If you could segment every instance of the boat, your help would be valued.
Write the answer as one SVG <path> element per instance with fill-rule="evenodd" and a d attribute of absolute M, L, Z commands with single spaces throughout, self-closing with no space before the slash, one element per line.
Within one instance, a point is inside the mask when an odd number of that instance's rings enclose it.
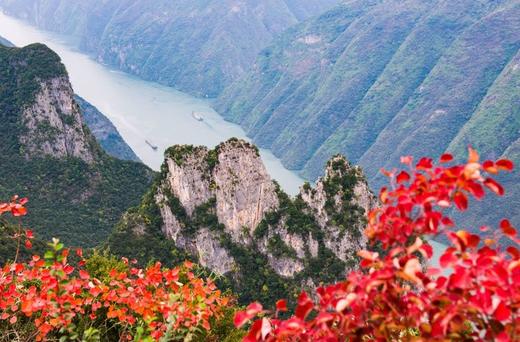
<path fill-rule="evenodd" d="M 155 145 L 150 142 L 151 141 L 145 140 L 145 143 L 151 147 L 154 151 L 157 151 L 158 150 L 158 146 Z"/>
<path fill-rule="evenodd" d="M 201 121 L 201 123 L 204 119 L 202 115 L 202 113 L 198 112 L 192 111 L 192 117 L 198 121 Z"/>

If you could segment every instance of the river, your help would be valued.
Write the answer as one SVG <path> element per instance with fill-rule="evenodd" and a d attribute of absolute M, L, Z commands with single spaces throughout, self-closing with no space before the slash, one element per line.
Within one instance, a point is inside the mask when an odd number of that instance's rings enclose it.
<path fill-rule="evenodd" d="M 226 121 L 212 109 L 210 100 L 200 99 L 153 82 L 144 81 L 138 78 L 103 65 L 77 50 L 72 38 L 41 30 L 6 15 L 0 12 L 0 35 L 19 47 L 37 42 L 46 44 L 60 56 L 68 71 L 74 91 L 95 106 L 112 121 L 128 144 L 145 164 L 158 171 L 163 161 L 163 151 L 170 146 L 177 144 L 203 145 L 213 147 L 233 136 L 249 140 L 240 126 Z M 268 171 L 273 179 L 277 180 L 287 193 L 295 195 L 304 180 L 295 173 L 285 168 L 279 160 L 268 150 L 261 149 L 260 153 Z M 146 144 L 146 140 L 159 147 L 156 152 Z M 200 113 L 203 121 L 196 120 L 193 116 L 193 112 Z"/>

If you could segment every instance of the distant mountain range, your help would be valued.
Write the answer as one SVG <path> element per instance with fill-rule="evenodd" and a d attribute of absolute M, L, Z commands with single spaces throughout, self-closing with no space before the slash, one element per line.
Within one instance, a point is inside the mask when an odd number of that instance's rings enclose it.
<path fill-rule="evenodd" d="M 518 154 L 514 152 L 520 135 L 520 4 L 517 0 L 483 1 L 466 0 L 450 1 L 440 0 L 428 1 L 360 0 L 345 2 L 318 17 L 291 28 L 260 53 L 252 69 L 220 95 L 216 108 L 227 119 L 242 125 L 259 146 L 271 149 L 290 169 L 299 170 L 309 179 L 316 179 L 329 156 L 339 153 L 345 154 L 350 161 L 362 165 L 374 190 L 383 183 L 378 169 L 398 167 L 400 156 L 407 155 L 435 157 L 446 151 L 453 151 L 458 159 L 465 159 L 467 145 L 471 144 L 481 152 L 484 158 L 510 157 L 519 164 Z M 510 198 L 500 206 L 515 215 L 520 224 L 520 206 L 513 207 Z M 518 184 L 520 179 L 518 171 L 511 182 Z M 518 204 L 520 197 L 516 191 L 514 203 Z"/>
<path fill-rule="evenodd" d="M 348 1 L 317 18 L 289 30 L 261 53 L 250 73 L 230 87 L 221 97 L 217 107 L 225 117 L 242 125 L 261 147 L 271 148 L 292 169 L 303 169 L 306 177 L 315 178 L 329 156 L 341 151 L 353 162 L 360 161 L 370 178 L 374 178 L 380 167 L 396 165 L 401 155 L 437 155 L 450 148 L 462 157 L 467 143 L 472 144 L 490 157 L 500 156 L 519 136 L 520 125 L 518 84 L 520 35 L 520 3 L 516 1 L 370 1 Z"/>
<path fill-rule="evenodd" d="M 0 6 L 6 13 L 23 19 L 41 28 L 78 37 L 81 49 L 91 54 L 99 60 L 148 80 L 154 80 L 192 94 L 213 97 L 219 94 L 222 89 L 248 69 L 258 52 L 270 43 L 273 38 L 287 28 L 310 16 L 317 15 L 340 1 L 338 0 L 279 0 L 257 1 L 215 0 L 204 1 L 200 0 L 113 0 L 109 1 L 95 0 L 88 1 L 80 0 L 0 0 Z"/>

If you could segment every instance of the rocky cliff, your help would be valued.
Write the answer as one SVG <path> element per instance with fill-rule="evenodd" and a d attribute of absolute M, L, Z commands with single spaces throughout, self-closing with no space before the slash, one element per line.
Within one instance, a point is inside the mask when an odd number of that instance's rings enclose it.
<path fill-rule="evenodd" d="M 149 187 L 153 173 L 143 164 L 118 160 L 107 155 L 98 144 L 83 120 L 81 110 L 75 99 L 65 68 L 56 54 L 44 45 L 34 44 L 23 48 L 9 48 L 0 46 L 0 142 L 0 163 L 2 170 L 0 181 L 0 198 L 5 200 L 16 194 L 30 198 L 28 206 L 30 213 L 24 223 L 35 230 L 37 236 L 44 241 L 56 236 L 70 246 L 95 246 L 105 239 L 124 211 L 129 207 L 137 204 L 145 189 Z"/>
<path fill-rule="evenodd" d="M 175 255 L 188 255 L 205 267 L 231 281 L 243 299 L 252 298 L 269 300 L 264 286 L 288 296 L 296 283 L 310 285 L 339 278 L 354 264 L 356 252 L 367 243 L 362 237 L 365 221 L 364 214 L 376 204 L 360 169 L 352 166 L 340 155 L 329 161 L 325 175 L 314 188 L 307 183 L 296 198 L 289 198 L 269 176 L 261 160 L 256 147 L 242 140 L 232 139 L 211 150 L 204 147 L 174 146 L 166 151 L 162 172 L 151 191 L 146 195 L 140 207 L 129 210 L 109 241 L 112 251 L 123 254 L 130 253 L 142 259 L 150 258 L 148 246 L 142 249 L 141 242 L 155 240 L 169 240 L 168 248 L 176 249 Z M 158 257 L 172 263 L 175 257 L 169 251 Z"/>
<path fill-rule="evenodd" d="M 42 81 L 38 85 L 39 89 L 30 105 L 23 109 L 22 116 L 23 131 L 19 138 L 25 154 L 27 158 L 46 156 L 57 158 L 65 158 L 70 157 L 80 159 L 87 163 L 92 163 L 94 159 L 93 151 L 90 145 L 93 142 L 88 140 L 89 136 L 85 132 L 79 106 L 75 102 L 72 88 L 66 76 L 61 76 Z"/>

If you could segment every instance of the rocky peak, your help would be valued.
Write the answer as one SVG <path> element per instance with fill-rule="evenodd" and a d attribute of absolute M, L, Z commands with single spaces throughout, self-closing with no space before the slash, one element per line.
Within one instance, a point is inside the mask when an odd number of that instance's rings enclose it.
<path fill-rule="evenodd" d="M 366 243 L 363 232 L 366 223 L 365 214 L 377 205 L 377 199 L 369 189 L 368 184 L 360 167 L 351 165 L 342 155 L 336 155 L 327 164 L 324 176 L 318 180 L 315 187 L 311 188 L 309 184 L 305 184 L 301 189 L 301 198 L 309 207 L 321 229 L 325 232 L 325 244 L 341 260 L 346 261 L 352 257 L 352 252 L 361 249 Z"/>
<path fill-rule="evenodd" d="M 94 157 L 89 136 L 85 131 L 79 106 L 75 102 L 72 88 L 67 76 L 60 76 L 39 82 L 39 88 L 32 102 L 26 106 L 22 113 L 22 122 L 25 128 L 19 138 L 27 158 L 38 157 L 44 155 L 58 158 L 75 157 L 89 163 L 93 162 Z"/>
<path fill-rule="evenodd" d="M 301 286 L 340 279 L 356 262 L 356 253 L 365 243 L 361 233 L 366 221 L 364 217 L 365 212 L 373 207 L 375 200 L 368 188 L 361 169 L 350 165 L 343 157 L 336 157 L 329 162 L 325 176 L 318 181 L 315 188 L 305 185 L 298 196 L 291 198 L 268 175 L 256 147 L 242 140 L 232 139 L 211 150 L 205 147 L 175 146 L 166 151 L 161 177 L 137 211 L 130 211 L 129 215 L 142 216 L 132 219 L 126 218 L 122 225 L 122 231 L 127 231 L 129 242 L 138 239 L 157 239 L 158 246 L 165 239 L 174 243 L 175 247 L 215 273 L 227 276 L 242 298 L 260 298 L 263 294 L 256 291 L 267 286 L 272 290 L 281 291 L 279 296 L 287 296 L 291 290 Z M 150 222 L 144 229 L 142 222 Z M 155 232 L 160 232 L 162 238 L 158 238 Z M 160 223 L 156 218 L 158 212 L 160 216 Z M 266 300 L 270 292 L 265 291 Z"/>
<path fill-rule="evenodd" d="M 220 223 L 224 225 L 235 241 L 247 240 L 263 218 L 265 213 L 276 209 L 278 205 L 276 188 L 262 162 L 257 148 L 247 142 L 236 139 L 231 139 L 210 150 L 205 147 L 177 146 L 170 148 L 166 154 L 166 160 L 167 170 L 166 181 L 172 194 L 177 197 L 190 217 L 196 208 L 215 198 L 216 214 Z"/>

